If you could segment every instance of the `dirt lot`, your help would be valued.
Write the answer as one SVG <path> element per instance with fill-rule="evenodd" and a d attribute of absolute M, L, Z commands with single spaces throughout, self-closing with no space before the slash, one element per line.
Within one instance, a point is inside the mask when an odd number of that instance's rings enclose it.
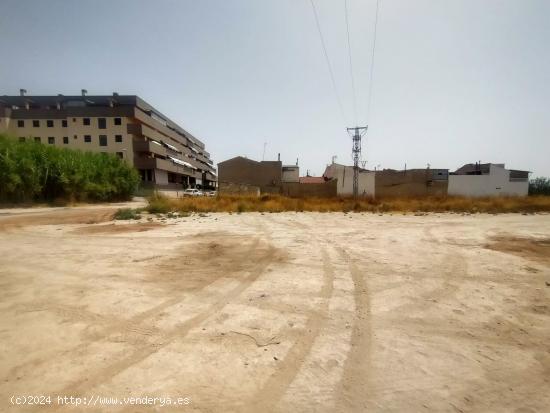
<path fill-rule="evenodd" d="M 109 222 L 112 209 L 91 207 L 71 209 L 0 211 L 0 411 L 65 411 L 330 412 L 548 412 L 550 407 L 550 285 L 550 215 L 398 215 L 294 213 L 268 214 L 212 214 L 149 222 Z M 11 406 L 11 395 L 77 396 L 98 401 L 97 397 L 188 397 L 191 403 L 176 407 L 127 405 L 84 407 L 71 405 Z"/>

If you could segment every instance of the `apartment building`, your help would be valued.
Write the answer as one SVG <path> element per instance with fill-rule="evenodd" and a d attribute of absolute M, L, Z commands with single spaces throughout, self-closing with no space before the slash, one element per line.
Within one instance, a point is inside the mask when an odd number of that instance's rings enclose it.
<path fill-rule="evenodd" d="M 0 133 L 4 132 L 22 141 L 32 140 L 43 144 L 89 151 L 113 153 L 125 160 L 139 171 L 144 186 L 166 189 L 189 187 L 215 189 L 217 180 L 213 164 L 203 142 L 166 117 L 159 111 L 137 96 L 127 95 L 88 96 L 83 89 L 82 95 L 70 96 L 61 95 L 53 96 L 27 96 L 23 92 L 18 96 L 0 96 Z"/>

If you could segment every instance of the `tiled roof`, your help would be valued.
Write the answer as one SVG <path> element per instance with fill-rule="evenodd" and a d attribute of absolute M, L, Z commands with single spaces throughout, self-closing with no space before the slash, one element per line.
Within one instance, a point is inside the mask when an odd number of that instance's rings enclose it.
<path fill-rule="evenodd" d="M 300 183 L 308 184 L 319 183 L 324 183 L 325 181 L 324 177 L 318 177 L 307 176 L 303 177 L 300 177 L 299 180 Z"/>

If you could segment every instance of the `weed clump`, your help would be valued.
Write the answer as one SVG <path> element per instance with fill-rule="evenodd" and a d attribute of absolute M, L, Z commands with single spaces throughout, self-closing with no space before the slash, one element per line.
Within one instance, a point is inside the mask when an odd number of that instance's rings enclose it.
<path fill-rule="evenodd" d="M 146 208 L 147 211 L 152 214 L 165 214 L 172 211 L 173 209 L 171 201 L 166 197 L 156 192 L 148 198 L 148 205 Z"/>
<path fill-rule="evenodd" d="M 137 220 L 141 219 L 141 215 L 139 214 L 140 210 L 136 209 L 128 208 L 118 209 L 114 216 L 115 221 L 116 220 Z"/>

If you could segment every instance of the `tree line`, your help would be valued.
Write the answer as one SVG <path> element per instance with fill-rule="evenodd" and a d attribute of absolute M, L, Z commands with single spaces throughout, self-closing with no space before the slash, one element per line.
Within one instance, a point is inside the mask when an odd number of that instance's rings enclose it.
<path fill-rule="evenodd" d="M 135 169 L 113 154 L 86 152 L 45 145 L 35 142 L 20 142 L 11 137 L 0 135 L 0 202 L 51 201 L 61 199 L 69 201 L 112 201 L 129 199 L 135 191 L 140 179 Z"/>

